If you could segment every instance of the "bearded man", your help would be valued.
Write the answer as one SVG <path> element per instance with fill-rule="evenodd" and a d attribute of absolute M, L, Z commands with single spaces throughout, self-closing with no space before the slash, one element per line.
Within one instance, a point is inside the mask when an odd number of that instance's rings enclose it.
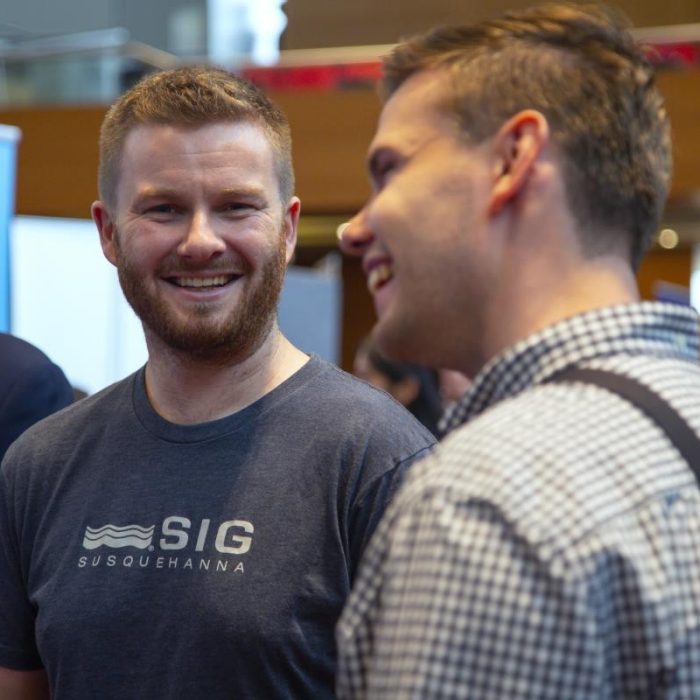
<path fill-rule="evenodd" d="M 0 695 L 4 698 L 230 698 L 333 697 L 335 654 L 333 628 L 352 583 L 360 554 L 406 467 L 432 445 L 432 436 L 389 397 L 293 346 L 278 329 L 276 309 L 286 267 L 295 249 L 301 201 L 294 196 L 290 133 L 286 118 L 264 94 L 244 81 L 218 69 L 184 68 L 149 76 L 119 99 L 107 114 L 101 131 L 100 199 L 91 206 L 104 254 L 116 266 L 125 296 L 142 321 L 149 355 L 146 367 L 26 434 L 7 455 L 0 478 Z"/>

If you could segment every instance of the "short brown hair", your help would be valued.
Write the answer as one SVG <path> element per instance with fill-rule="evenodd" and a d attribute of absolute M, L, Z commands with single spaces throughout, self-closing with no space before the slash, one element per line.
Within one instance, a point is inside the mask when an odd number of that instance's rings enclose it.
<path fill-rule="evenodd" d="M 590 256 L 620 246 L 620 242 L 594 234 L 598 230 L 626 234 L 631 263 L 635 268 L 650 244 L 659 224 L 667 197 L 671 166 L 670 129 L 661 97 L 655 86 L 652 67 L 628 31 L 628 22 L 618 14 L 601 6 L 551 3 L 503 15 L 499 18 L 468 26 L 439 28 L 400 43 L 384 61 L 383 90 L 387 98 L 415 73 L 443 67 L 449 76 L 450 95 L 446 107 L 456 115 L 467 141 L 478 142 L 494 134 L 503 123 L 523 109 L 532 108 L 546 116 L 555 141 L 564 156 L 564 174 L 569 207 L 579 226 L 584 249 Z"/>
<path fill-rule="evenodd" d="M 282 200 L 287 201 L 294 191 L 294 179 L 291 151 L 291 134 L 286 116 L 262 91 L 249 82 L 222 69 L 207 67 L 183 67 L 146 76 L 118 99 L 105 115 L 100 134 L 100 161 L 98 177 L 100 196 L 108 206 L 115 206 L 121 157 L 126 139 L 133 129 L 142 125 L 163 124 L 194 128 L 224 121 L 248 121 L 262 126 L 275 151 L 277 174 Z"/>

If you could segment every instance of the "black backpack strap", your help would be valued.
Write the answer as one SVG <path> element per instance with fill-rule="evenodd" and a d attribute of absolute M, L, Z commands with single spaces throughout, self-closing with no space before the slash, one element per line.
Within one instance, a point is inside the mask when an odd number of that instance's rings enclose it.
<path fill-rule="evenodd" d="M 634 405 L 651 419 L 664 431 L 693 471 L 697 481 L 700 485 L 700 439 L 681 416 L 665 401 L 645 385 L 627 376 L 604 370 L 571 367 L 556 374 L 547 381 L 547 383 L 580 382 L 596 385 L 617 394 Z"/>

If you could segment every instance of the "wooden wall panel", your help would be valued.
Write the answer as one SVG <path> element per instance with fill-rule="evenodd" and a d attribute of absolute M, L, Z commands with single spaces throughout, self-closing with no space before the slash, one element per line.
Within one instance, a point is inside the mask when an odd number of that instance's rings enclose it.
<path fill-rule="evenodd" d="M 689 287 L 692 262 L 692 256 L 690 247 L 684 247 L 671 250 L 655 249 L 648 254 L 640 267 L 637 277 L 641 298 L 646 299 L 655 299 L 655 285 L 663 282 L 684 287 Z"/>
<path fill-rule="evenodd" d="M 485 2 L 456 2 L 452 0 L 385 0 L 352 0 L 290 0 L 284 7 L 289 22 L 282 38 L 283 48 L 290 49 L 394 43 L 402 37 L 422 31 L 439 24 L 474 22 L 494 16 L 506 10 L 524 8 L 532 5 L 534 0 L 489 0 Z M 700 5 L 697 0 L 616 0 L 613 5 L 623 10 L 637 27 L 661 26 L 700 22 Z"/>
<path fill-rule="evenodd" d="M 700 208 L 700 68 L 674 71 L 668 70 L 657 73 L 657 84 L 664 97 L 671 122 L 673 139 L 673 176 L 671 192 L 671 204 L 682 206 L 694 205 Z"/>
<path fill-rule="evenodd" d="M 370 194 L 365 168 L 365 154 L 373 135 L 380 109 L 380 102 L 374 91 L 369 88 L 343 91 L 280 91 L 272 93 L 272 97 L 287 113 L 292 128 L 295 169 L 298 193 L 302 200 L 302 212 L 318 214 L 354 212 Z"/>
<path fill-rule="evenodd" d="M 352 371 L 353 361 L 356 350 L 363 338 L 369 334 L 376 320 L 374 305 L 366 284 L 366 279 L 359 260 L 355 258 L 343 258 L 342 274 L 343 298 L 341 351 L 340 366 L 347 371 Z"/>
<path fill-rule="evenodd" d="M 0 123 L 17 125 L 22 129 L 22 139 L 19 145 L 18 157 L 16 211 L 20 214 L 65 217 L 90 218 L 90 204 L 97 196 L 98 133 L 106 107 L 80 106 L 76 107 L 37 107 L 0 112 Z"/>

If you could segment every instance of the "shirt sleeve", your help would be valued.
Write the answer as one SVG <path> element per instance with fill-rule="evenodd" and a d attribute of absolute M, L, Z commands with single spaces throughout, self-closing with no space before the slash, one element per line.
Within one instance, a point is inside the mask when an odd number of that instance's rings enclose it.
<path fill-rule="evenodd" d="M 357 572 L 360 560 L 387 507 L 394 497 L 403 482 L 408 469 L 415 463 L 427 456 L 432 448 L 432 444 L 428 443 L 423 447 L 409 457 L 400 460 L 389 469 L 372 480 L 362 490 L 353 504 L 351 516 L 351 542 L 350 553 L 353 575 Z M 377 455 L 373 454 L 371 458 L 381 460 Z"/>
<path fill-rule="evenodd" d="M 35 610 L 27 598 L 25 585 L 28 573 L 22 563 L 18 533 L 18 520 L 13 504 L 15 502 L 9 466 L 6 459 L 0 470 L 0 666 L 15 670 L 26 671 L 40 669 L 42 665 L 35 643 Z"/>
<path fill-rule="evenodd" d="M 545 562 L 491 504 L 477 501 L 455 502 L 443 493 L 431 493 L 401 504 L 394 503 L 369 547 L 356 584 L 336 632 L 339 649 L 338 694 L 340 698 L 455 698 L 512 697 L 542 700 L 549 698 L 595 698 L 602 666 L 594 631 L 587 623 L 585 602 L 555 562 Z"/>

